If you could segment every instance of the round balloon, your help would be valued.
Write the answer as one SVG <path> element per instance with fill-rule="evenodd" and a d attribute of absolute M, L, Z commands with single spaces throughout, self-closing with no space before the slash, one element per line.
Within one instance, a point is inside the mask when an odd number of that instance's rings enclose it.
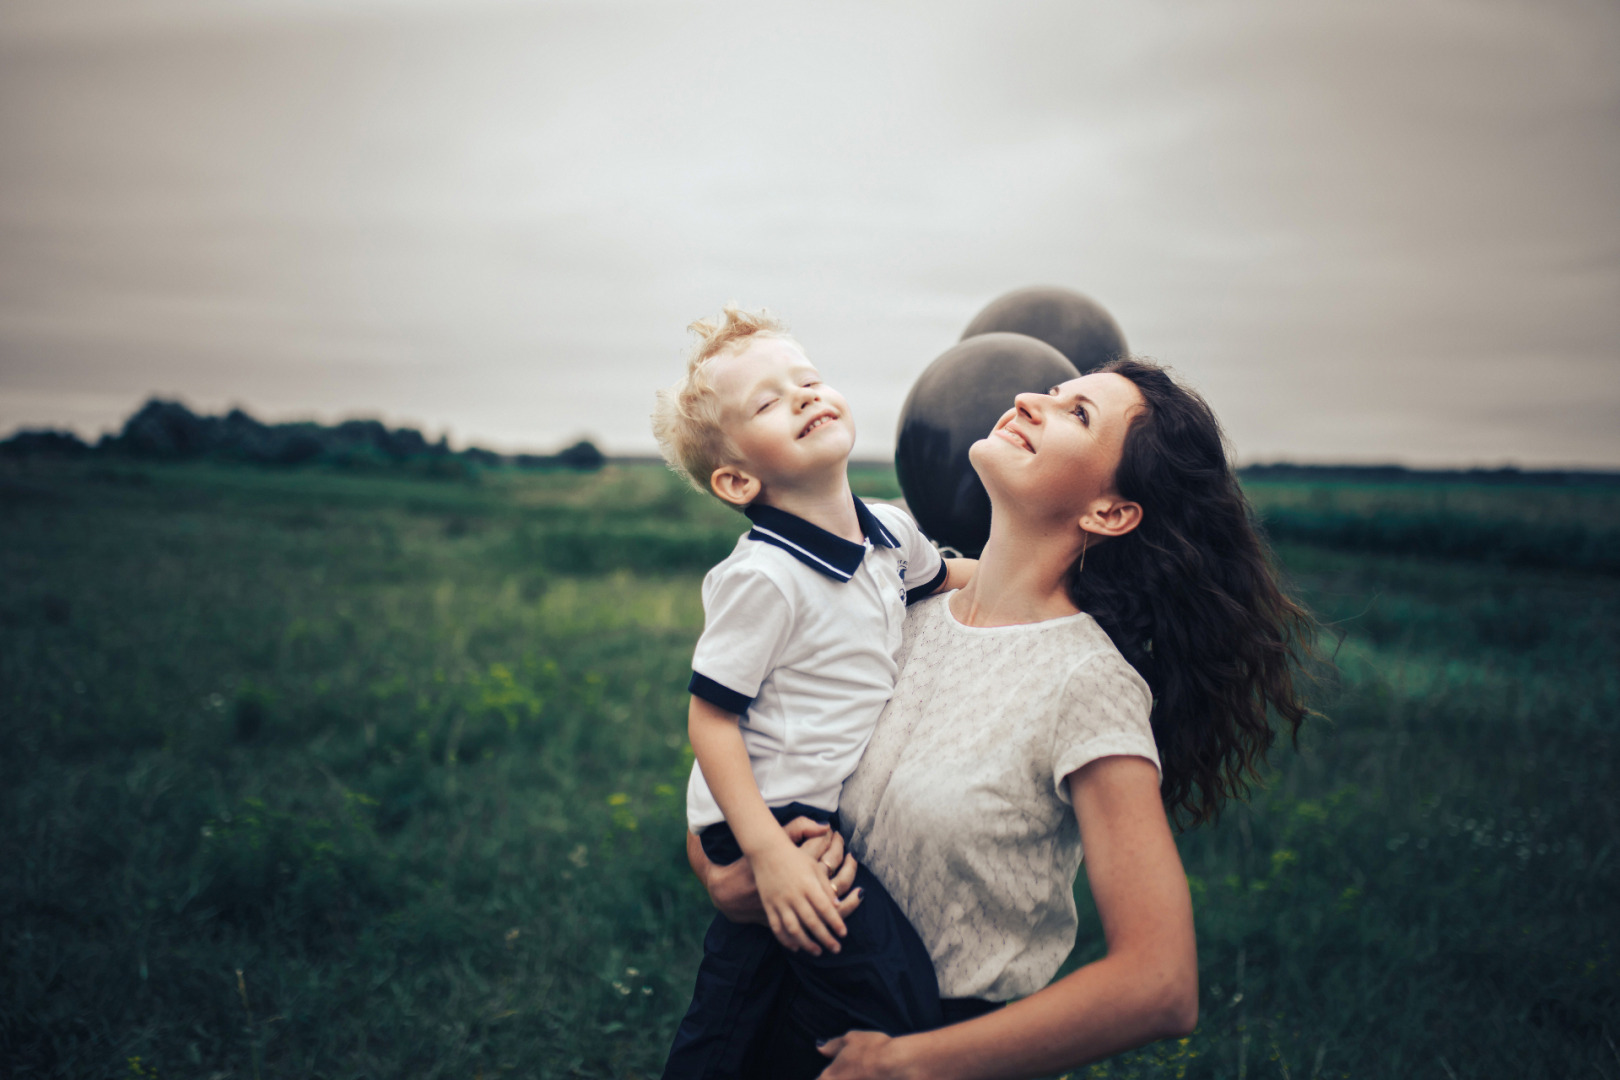
<path fill-rule="evenodd" d="M 1056 287 L 1030 287 L 1007 293 L 987 305 L 972 321 L 962 335 L 962 340 L 987 333 L 1002 332 L 1021 333 L 1044 341 L 1062 353 L 1082 372 L 1088 372 L 1127 355 L 1126 341 L 1118 325 L 1105 309 L 1089 298 L 1072 290 Z"/>
<path fill-rule="evenodd" d="M 971 443 L 986 437 L 1020 392 L 1042 392 L 1079 374 L 1074 364 L 1051 345 L 1024 334 L 989 333 L 964 340 L 943 353 L 919 377 L 902 407 L 896 442 L 896 473 L 910 511 L 925 535 L 966 555 L 978 556 L 989 536 L 990 504 L 986 490 L 967 458 Z"/>

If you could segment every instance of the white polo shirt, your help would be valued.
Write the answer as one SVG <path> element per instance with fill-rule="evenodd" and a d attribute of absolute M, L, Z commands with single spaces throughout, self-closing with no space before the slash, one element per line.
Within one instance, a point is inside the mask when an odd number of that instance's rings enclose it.
<path fill-rule="evenodd" d="M 689 692 L 741 717 L 740 726 L 755 780 L 768 807 L 798 802 L 835 812 L 843 782 L 853 771 L 896 684 L 906 605 L 935 591 L 945 581 L 944 561 L 904 511 L 890 505 L 867 506 L 856 498 L 855 507 L 865 542 L 851 542 L 780 509 L 761 505 L 747 509 L 754 528 L 740 538 L 732 554 L 708 573 L 702 586 L 706 625 L 695 650 Z M 694 833 L 725 818 L 695 762 L 688 783 L 688 824 Z"/>

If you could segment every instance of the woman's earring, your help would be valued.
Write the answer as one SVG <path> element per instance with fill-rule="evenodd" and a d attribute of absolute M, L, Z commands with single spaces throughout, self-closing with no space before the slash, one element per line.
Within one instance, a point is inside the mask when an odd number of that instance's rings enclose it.
<path fill-rule="evenodd" d="M 1089 540 L 1089 534 L 1086 530 L 1082 529 L 1082 551 L 1078 566 L 1077 573 L 1083 573 L 1084 567 L 1085 556 Z"/>

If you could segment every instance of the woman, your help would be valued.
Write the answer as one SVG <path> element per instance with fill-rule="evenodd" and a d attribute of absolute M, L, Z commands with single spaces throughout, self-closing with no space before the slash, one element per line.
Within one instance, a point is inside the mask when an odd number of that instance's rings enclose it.
<path fill-rule="evenodd" d="M 894 1038 L 860 1030 L 826 1042 L 827 1080 L 879 1077 L 1001 1077 L 1046 1075 L 1193 1029 L 1197 1018 L 1197 966 L 1190 898 L 1169 823 L 1212 820 L 1226 799 L 1243 794 L 1274 739 L 1268 710 L 1295 733 L 1305 713 L 1293 672 L 1308 652 L 1309 618 L 1278 587 L 1225 454 L 1220 428 L 1205 402 L 1154 365 L 1130 359 L 1038 394 L 1023 394 L 970 456 L 992 499 L 992 533 L 969 586 L 919 603 L 908 615 L 900 681 L 840 805 L 851 850 L 883 879 L 930 949 L 949 1016 L 969 1018 L 936 1030 Z M 1047 986 L 1071 948 L 1077 924 L 1072 892 L 1081 852 L 1108 948 L 1104 957 Z M 688 844 L 693 865 L 720 909 L 736 920 L 756 917 L 746 864 L 715 868 Z M 853 872 L 835 838 L 801 828 L 836 873 L 834 885 L 846 889 Z M 773 1051 L 788 1059 L 804 1052 L 789 1008 Z"/>

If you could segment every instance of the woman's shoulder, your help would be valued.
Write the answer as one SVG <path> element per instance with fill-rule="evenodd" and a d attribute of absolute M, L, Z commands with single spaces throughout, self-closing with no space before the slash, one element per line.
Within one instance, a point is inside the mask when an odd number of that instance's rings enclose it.
<path fill-rule="evenodd" d="M 1143 757 L 1159 768 L 1161 760 L 1152 726 L 1153 695 L 1145 679 L 1128 661 L 1089 615 L 1085 618 L 1094 630 L 1085 637 L 1090 647 L 1069 666 L 1062 690 L 1055 700 L 1053 756 L 1053 777 L 1059 799 L 1068 800 L 1065 778 L 1088 763 L 1102 757 L 1120 755 Z"/>
<path fill-rule="evenodd" d="M 1084 618 L 1092 630 L 1085 637 L 1087 648 L 1076 656 L 1068 668 L 1066 680 L 1066 696 L 1072 700 L 1110 703 L 1123 714 L 1138 715 L 1145 723 L 1152 710 L 1152 692 L 1145 678 L 1130 664 L 1101 627 L 1089 615 Z"/>
<path fill-rule="evenodd" d="M 1076 666 L 1099 671 L 1116 672 L 1122 669 L 1136 675 L 1135 671 L 1110 636 L 1090 614 L 1082 612 L 1077 621 L 1075 639 L 1077 645 L 1081 646 L 1076 655 Z"/>
<path fill-rule="evenodd" d="M 1126 685 L 1139 690 L 1144 698 L 1151 698 L 1151 691 L 1145 678 L 1120 652 L 1110 641 L 1102 647 L 1088 654 L 1073 666 L 1072 677 Z"/>

